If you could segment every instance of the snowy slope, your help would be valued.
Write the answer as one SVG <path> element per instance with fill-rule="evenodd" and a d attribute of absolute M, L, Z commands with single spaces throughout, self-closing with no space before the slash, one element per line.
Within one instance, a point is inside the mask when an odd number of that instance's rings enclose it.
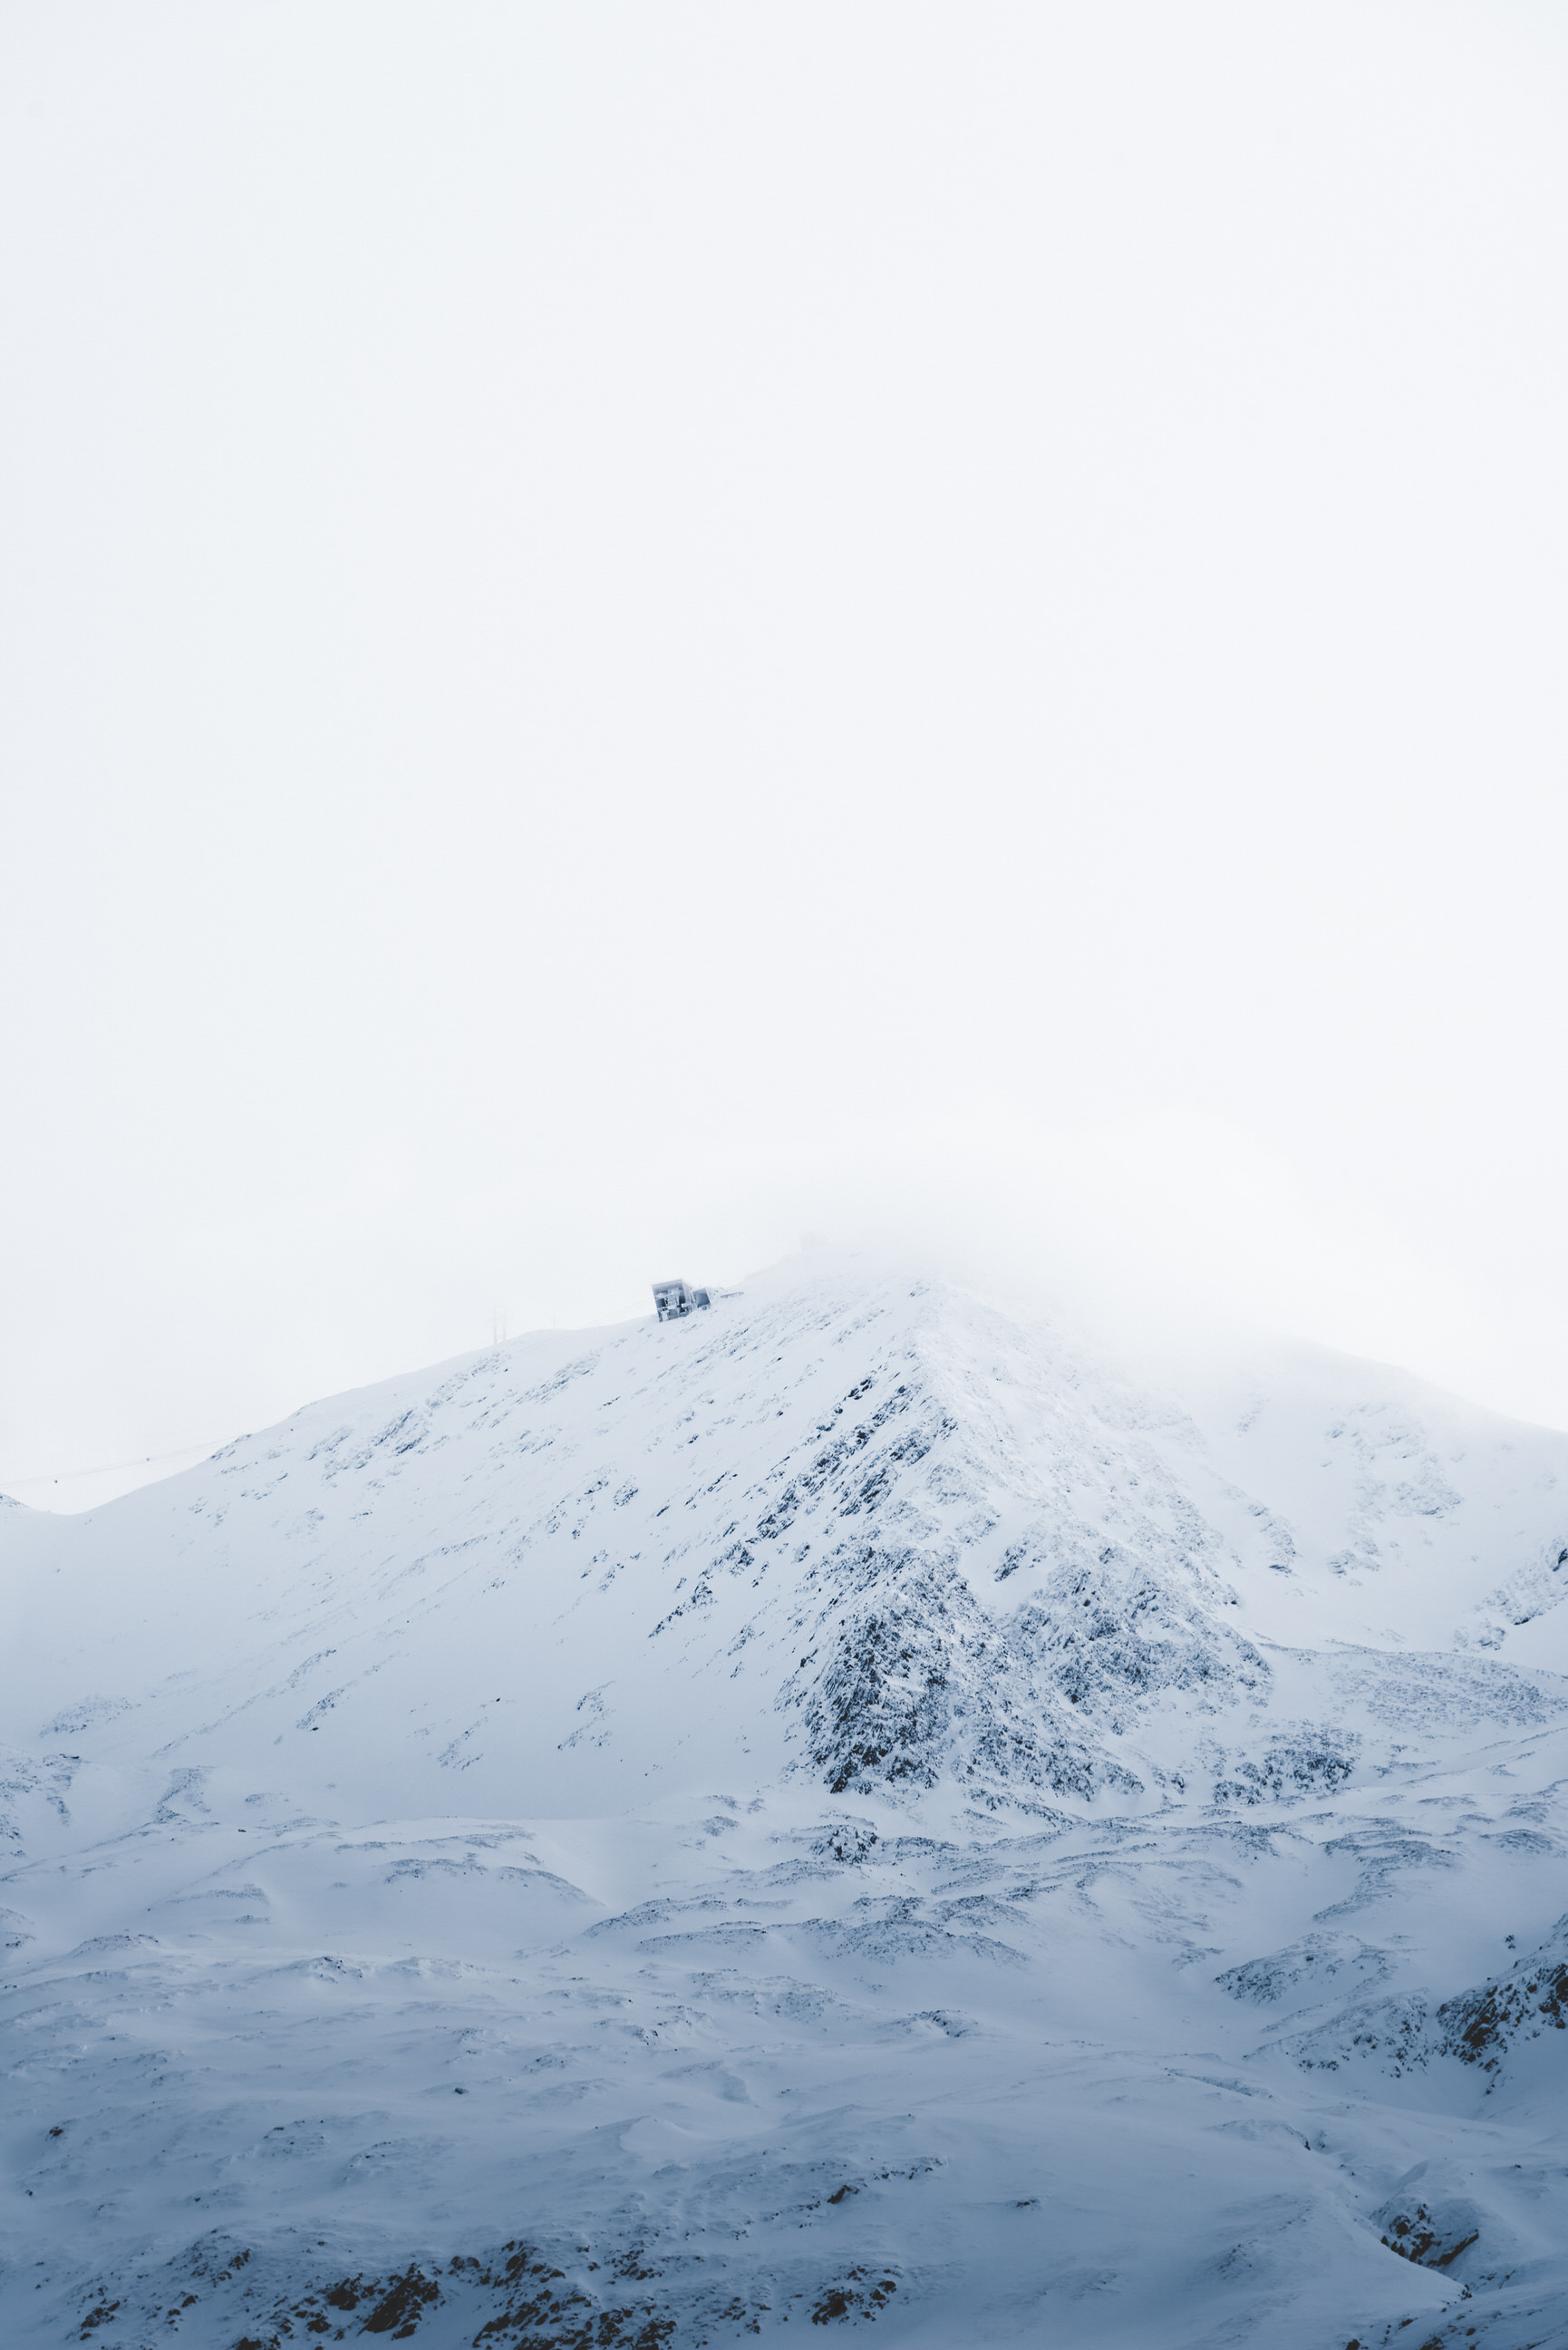
<path fill-rule="evenodd" d="M 1062 1333 L 937 1283 L 834 1263 L 765 1277 L 689 1323 L 537 1336 L 309 1409 L 191 1471 L 74 1521 L 2 1510 L 8 2177 L 2 2300 L 8 2339 L 215 2345 L 412 2330 L 422 2344 L 732 2341 L 818 2319 L 912 2342 L 1568 2342 L 1568 2193 L 1556 2140 L 1563 2074 L 1568 1437 L 1511 1426 L 1379 1367 L 1283 1350 L 1156 1395 Z"/>

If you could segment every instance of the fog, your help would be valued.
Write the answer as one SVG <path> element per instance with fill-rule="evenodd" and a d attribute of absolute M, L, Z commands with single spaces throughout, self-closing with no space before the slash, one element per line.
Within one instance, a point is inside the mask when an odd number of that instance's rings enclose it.
<path fill-rule="evenodd" d="M 11 5 L 0 18 L 0 561 L 4 561 L 0 1489 L 73 1510 L 322 1394 L 535 1327 L 642 1313 L 656 1274 L 732 1283 L 802 1239 L 964 1251 L 1167 1317 L 1260 1323 L 1406 1365 L 1504 1410 L 1568 1426 L 1563 940 L 1568 18 L 1547 5 Z"/>

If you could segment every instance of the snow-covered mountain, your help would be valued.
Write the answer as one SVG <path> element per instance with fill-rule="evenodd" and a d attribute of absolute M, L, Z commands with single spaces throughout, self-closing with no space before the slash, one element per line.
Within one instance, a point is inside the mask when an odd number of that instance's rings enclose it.
<path fill-rule="evenodd" d="M 1060 1331 L 944 1284 L 830 1261 L 769 1275 L 687 1322 L 539 1336 L 328 1403 L 80 1520 L 1 1509 L 7 2177 L 1 2306 L 8 2341 L 234 2345 L 377 2334 L 446 2345 L 721 2344 L 818 2322 L 915 2343 L 1366 2345 L 1568 2343 L 1568 2171 L 1561 2149 L 1567 2023 L 1568 1437 L 1510 1425 L 1383 1368 L 1286 1349 L 1157 1395 Z"/>

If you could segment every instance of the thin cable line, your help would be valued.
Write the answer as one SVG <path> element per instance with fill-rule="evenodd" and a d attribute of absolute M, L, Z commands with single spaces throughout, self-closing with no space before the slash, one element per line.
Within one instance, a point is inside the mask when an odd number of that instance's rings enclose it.
<path fill-rule="evenodd" d="M 144 1465 L 152 1465 L 192 1452 L 202 1452 L 209 1456 L 232 1439 L 221 1439 L 212 1445 L 202 1441 L 175 1448 L 158 1455 L 141 1456 L 112 1463 L 99 1464 L 69 1471 L 23 1478 L 10 1478 L 0 1482 L 0 1490 L 14 1486 L 69 1482 L 88 1476 Z"/>

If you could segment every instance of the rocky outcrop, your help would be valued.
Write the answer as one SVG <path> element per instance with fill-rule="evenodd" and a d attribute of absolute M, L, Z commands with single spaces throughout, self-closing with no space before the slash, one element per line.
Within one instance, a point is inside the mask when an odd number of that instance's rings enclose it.
<path fill-rule="evenodd" d="M 786 1686 L 781 1701 L 804 1711 L 809 1765 L 835 1793 L 867 1792 L 878 1786 L 933 1786 L 945 1769 L 978 1792 L 1088 1794 L 1113 1778 L 1126 1783 L 1127 1773 L 1093 1751 L 1048 1683 L 1043 1687 L 1004 1627 L 983 1609 L 951 1557 L 873 1544 L 835 1555 L 814 1579 L 824 1596 L 816 1639 Z"/>

